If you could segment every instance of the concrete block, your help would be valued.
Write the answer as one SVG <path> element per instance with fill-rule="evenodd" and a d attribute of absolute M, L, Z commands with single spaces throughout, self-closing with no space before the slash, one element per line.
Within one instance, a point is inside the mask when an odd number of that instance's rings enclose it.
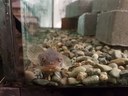
<path fill-rule="evenodd" d="M 74 17 L 79 16 L 86 12 L 91 12 L 92 10 L 92 1 L 94 0 L 78 0 L 73 2 L 72 2 L 66 6 L 66 17 Z"/>
<path fill-rule="evenodd" d="M 127 7 L 128 3 L 128 0 L 94 0 L 92 6 L 92 12 L 102 12 L 114 10 L 128 10 L 128 5 Z"/>
<path fill-rule="evenodd" d="M 119 46 L 128 46 L 128 21 L 127 16 L 128 18 L 128 12 L 126 11 L 108 11 L 110 12 L 106 12 L 99 15 L 97 24 L 96 37 L 98 40 L 107 44 Z"/>
<path fill-rule="evenodd" d="M 78 26 L 77 30 L 78 34 L 83 35 L 81 36 L 90 35 L 95 35 L 96 28 L 97 18 L 97 14 L 89 13 L 84 13 L 84 14 L 80 16 L 78 22 Z"/>

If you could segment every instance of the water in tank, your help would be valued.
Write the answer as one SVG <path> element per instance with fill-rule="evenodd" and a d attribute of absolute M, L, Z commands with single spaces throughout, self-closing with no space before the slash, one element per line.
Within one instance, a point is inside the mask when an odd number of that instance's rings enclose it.
<path fill-rule="evenodd" d="M 38 84 L 44 86 L 44 85 L 63 86 L 113 86 L 128 85 L 128 52 L 127 48 L 128 42 L 127 36 L 128 32 L 127 23 L 127 17 L 128 13 L 127 12 L 128 8 L 125 6 L 126 0 L 122 0 L 121 3 L 116 0 L 115 1 L 109 0 L 48 0 L 16 0 L 12 3 L 13 11 L 13 15 L 18 19 L 21 24 L 21 28 L 23 47 L 24 67 L 25 77 L 27 82 L 31 82 L 34 84 Z"/>

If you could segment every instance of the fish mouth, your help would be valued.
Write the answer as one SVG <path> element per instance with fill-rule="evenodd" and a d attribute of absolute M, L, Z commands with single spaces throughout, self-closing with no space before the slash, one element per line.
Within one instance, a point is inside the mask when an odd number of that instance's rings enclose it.
<path fill-rule="evenodd" d="M 49 73 L 59 71 L 61 70 L 61 66 L 58 66 L 58 64 L 51 64 L 53 65 L 49 65 L 41 66 L 42 73 L 43 72 L 49 72 L 47 73 L 51 72 Z"/>

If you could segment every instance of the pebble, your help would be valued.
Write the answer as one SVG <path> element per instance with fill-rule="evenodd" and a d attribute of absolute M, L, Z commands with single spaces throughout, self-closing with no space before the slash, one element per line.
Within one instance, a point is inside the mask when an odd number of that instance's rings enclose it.
<path fill-rule="evenodd" d="M 113 68 L 118 68 L 118 65 L 115 63 L 111 63 L 107 66 L 109 66 Z"/>
<path fill-rule="evenodd" d="M 78 62 L 81 62 L 87 60 L 87 57 L 85 56 L 80 56 L 76 58 L 77 63 Z"/>
<path fill-rule="evenodd" d="M 75 53 L 79 56 L 84 56 L 85 55 L 84 52 L 79 50 L 80 51 L 78 51 Z"/>
<path fill-rule="evenodd" d="M 87 77 L 87 73 L 85 72 L 80 72 L 77 76 L 77 80 L 80 81 Z"/>
<path fill-rule="evenodd" d="M 97 84 L 99 83 L 99 76 L 97 75 L 92 75 L 94 76 L 90 76 L 82 80 L 82 82 L 84 85 Z"/>
<path fill-rule="evenodd" d="M 88 69 L 94 67 L 92 65 L 88 64 L 86 65 L 81 65 L 86 69 Z"/>
<path fill-rule="evenodd" d="M 124 50 L 124 52 L 123 52 L 128 59 L 128 50 Z"/>
<path fill-rule="evenodd" d="M 121 70 L 116 68 L 113 68 L 110 72 L 109 74 L 114 77 L 117 78 L 121 77 L 120 76 L 120 74 Z"/>
<path fill-rule="evenodd" d="M 69 76 L 72 77 L 77 77 L 77 75 L 81 72 L 85 72 L 86 70 L 83 66 L 79 66 L 79 67 L 74 68 L 70 74 L 69 72 Z"/>
<path fill-rule="evenodd" d="M 102 51 L 107 53 L 110 49 L 110 47 L 106 45 L 106 47 L 105 45 L 102 49 Z"/>
<path fill-rule="evenodd" d="M 119 66 L 120 65 L 126 65 L 128 61 L 128 59 L 124 58 L 120 58 L 112 60 L 111 59 L 110 63 L 115 63 Z"/>
<path fill-rule="evenodd" d="M 114 50 L 113 55 L 115 59 L 122 58 L 122 54 L 121 50 Z"/>
<path fill-rule="evenodd" d="M 67 85 L 68 83 L 68 78 L 64 77 L 66 78 L 62 78 L 60 81 L 61 84 L 63 85 Z"/>
<path fill-rule="evenodd" d="M 98 67 L 103 71 L 107 72 L 112 70 L 112 68 L 110 66 L 101 64 L 96 64 L 97 68 Z"/>
<path fill-rule="evenodd" d="M 63 46 L 62 42 L 58 42 L 57 45 L 58 47 L 62 47 Z"/>
<path fill-rule="evenodd" d="M 99 75 L 101 72 L 102 71 L 98 68 L 89 68 L 87 69 L 86 70 L 87 74 L 91 76 L 94 75 Z"/>
<path fill-rule="evenodd" d="M 95 65 L 95 62 L 90 59 L 85 60 L 87 61 L 83 61 L 82 65 L 86 65 L 90 64 L 91 65 Z"/>
<path fill-rule="evenodd" d="M 96 59 L 96 61 L 99 57 L 98 54 L 94 53 L 96 54 L 93 54 L 92 58 Z"/>
<path fill-rule="evenodd" d="M 119 66 L 120 71 L 121 70 L 125 70 L 125 67 L 123 66 Z"/>
<path fill-rule="evenodd" d="M 59 73 L 61 72 L 56 72 L 53 74 L 56 74 L 52 77 L 52 81 L 59 82 L 60 82 L 60 81 L 62 78 L 61 74 Z"/>
<path fill-rule="evenodd" d="M 107 72 L 101 72 L 99 77 L 101 81 L 107 81 L 108 80 L 108 76 Z"/>
<path fill-rule="evenodd" d="M 101 46 L 98 46 L 94 49 L 99 50 L 100 50 L 104 47 Z"/>
<path fill-rule="evenodd" d="M 75 78 L 70 77 L 72 78 L 68 78 L 68 84 L 70 85 L 74 85 L 79 84 L 79 80 L 78 82 Z"/>
<path fill-rule="evenodd" d="M 66 51 L 69 49 L 65 46 L 62 46 L 62 48 L 65 52 Z"/>

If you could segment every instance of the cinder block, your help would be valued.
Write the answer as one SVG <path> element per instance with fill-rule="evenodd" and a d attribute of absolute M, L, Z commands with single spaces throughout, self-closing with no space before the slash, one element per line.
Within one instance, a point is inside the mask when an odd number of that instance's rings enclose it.
<path fill-rule="evenodd" d="M 78 34 L 83 35 L 81 36 L 90 35 L 95 35 L 96 28 L 97 18 L 97 14 L 89 13 L 84 13 L 84 14 L 80 16 L 78 22 L 78 26 L 77 30 Z"/>
<path fill-rule="evenodd" d="M 124 10 L 120 11 L 112 11 L 103 13 L 99 15 L 97 24 L 96 37 L 98 40 L 107 44 L 121 46 L 128 46 L 128 18 L 127 20 L 128 16 L 128 12 L 127 11 L 123 11 Z"/>
<path fill-rule="evenodd" d="M 74 17 L 79 16 L 86 12 L 91 12 L 92 10 L 92 1 L 94 0 L 78 0 L 74 2 L 72 2 L 68 5 L 66 7 L 66 17 Z"/>
<path fill-rule="evenodd" d="M 93 7 L 92 8 L 92 12 L 102 12 L 114 10 L 128 10 L 128 0 L 94 0 L 92 5 Z"/>

